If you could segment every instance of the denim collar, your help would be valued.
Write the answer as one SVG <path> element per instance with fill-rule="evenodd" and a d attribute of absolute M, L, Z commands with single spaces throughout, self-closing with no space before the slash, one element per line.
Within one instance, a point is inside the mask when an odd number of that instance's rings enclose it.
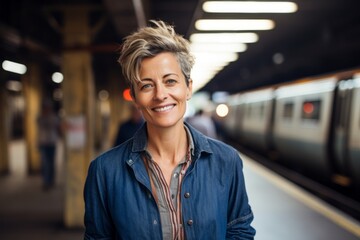
<path fill-rule="evenodd" d="M 212 153 L 212 151 L 209 145 L 208 139 L 202 134 L 189 125 L 188 123 L 184 122 L 184 124 L 187 129 L 188 133 L 192 134 L 191 135 L 190 139 L 192 140 L 192 145 L 194 146 L 191 146 L 191 142 L 189 147 L 193 147 L 192 152 L 192 154 L 194 158 L 195 159 L 200 158 L 199 157 L 202 152 L 211 153 Z M 146 151 L 147 143 L 147 139 L 148 137 L 147 132 L 146 121 L 135 134 L 133 138 L 132 153 L 138 152 L 142 152 Z"/>

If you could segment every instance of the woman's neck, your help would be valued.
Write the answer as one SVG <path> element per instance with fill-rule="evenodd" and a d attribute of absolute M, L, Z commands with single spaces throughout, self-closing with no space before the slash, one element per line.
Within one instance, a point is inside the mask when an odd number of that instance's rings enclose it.
<path fill-rule="evenodd" d="M 183 156 L 185 156 L 187 150 L 188 144 L 187 136 L 186 131 L 183 124 L 179 127 L 170 129 L 154 129 L 148 128 L 148 136 L 149 136 L 147 149 L 153 157 L 155 161 L 169 161 L 175 164 L 182 160 Z"/>

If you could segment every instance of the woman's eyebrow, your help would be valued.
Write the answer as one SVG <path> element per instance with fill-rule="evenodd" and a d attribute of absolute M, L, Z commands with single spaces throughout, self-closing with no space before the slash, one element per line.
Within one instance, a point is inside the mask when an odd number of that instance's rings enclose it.
<path fill-rule="evenodd" d="M 143 83 L 145 81 L 154 81 L 150 78 L 144 78 L 137 82 L 138 85 Z"/>
<path fill-rule="evenodd" d="M 174 73 L 167 73 L 169 74 L 166 74 L 162 77 L 164 78 L 168 77 L 172 75 L 178 76 L 178 74 Z"/>

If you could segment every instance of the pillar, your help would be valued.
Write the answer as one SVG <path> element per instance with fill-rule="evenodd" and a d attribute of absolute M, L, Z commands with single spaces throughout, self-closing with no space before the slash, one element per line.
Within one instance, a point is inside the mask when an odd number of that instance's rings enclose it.
<path fill-rule="evenodd" d="M 6 95 L 5 79 L 0 79 L 0 133 L 0 174 L 7 174 L 9 171 L 9 124 L 8 107 Z"/>
<path fill-rule="evenodd" d="M 28 64 L 28 70 L 26 74 L 22 78 L 24 96 L 26 105 L 25 104 L 24 125 L 24 134 L 26 150 L 26 155 L 28 170 L 28 174 L 35 174 L 40 173 L 41 168 L 41 164 L 39 151 L 37 145 L 37 126 L 36 122 L 38 117 L 42 94 L 41 93 L 41 76 L 39 64 L 32 62 Z"/>
<path fill-rule="evenodd" d="M 64 17 L 63 35 L 65 50 L 62 57 L 62 71 L 64 75 L 63 88 L 63 105 L 65 112 L 65 189 L 64 223 L 66 227 L 71 228 L 82 227 L 84 214 L 83 189 L 89 163 L 94 156 L 93 152 L 94 146 L 94 84 L 90 53 L 82 47 L 90 45 L 90 28 L 88 20 L 89 9 L 84 6 L 70 6 L 63 9 Z"/>

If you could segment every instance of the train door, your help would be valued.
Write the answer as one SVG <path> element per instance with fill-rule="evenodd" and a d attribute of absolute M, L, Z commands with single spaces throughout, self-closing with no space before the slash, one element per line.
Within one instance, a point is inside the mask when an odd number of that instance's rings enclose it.
<path fill-rule="evenodd" d="M 349 129 L 349 138 L 348 142 L 349 156 L 349 172 L 352 179 L 352 186 L 358 190 L 354 190 L 358 193 L 359 200 L 360 198 L 360 103 L 360 74 L 355 75 L 354 81 L 354 85 L 352 93 L 352 105 L 350 118 Z"/>
<path fill-rule="evenodd" d="M 349 134 L 349 122 L 350 117 L 351 101 L 352 95 L 351 80 L 343 80 L 338 83 L 337 93 L 335 101 L 334 118 L 332 145 L 332 155 L 334 163 L 335 173 L 333 180 L 337 183 L 341 185 L 349 185 L 349 174 L 348 169 L 349 163 L 348 156 L 349 152 L 348 148 Z"/>

